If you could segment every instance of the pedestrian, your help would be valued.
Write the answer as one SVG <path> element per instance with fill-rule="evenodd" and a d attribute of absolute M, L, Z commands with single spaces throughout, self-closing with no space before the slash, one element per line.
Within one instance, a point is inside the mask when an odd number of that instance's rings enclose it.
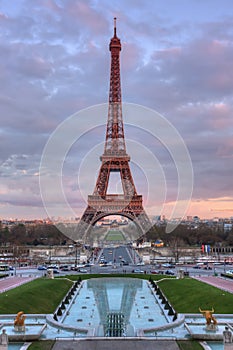
<path fill-rule="evenodd" d="M 223 332 L 223 336 L 224 350 L 233 350 L 233 339 L 232 332 L 230 331 L 228 326 L 226 326 L 224 331 Z"/>
<path fill-rule="evenodd" d="M 8 336 L 5 329 L 3 329 L 1 334 L 0 337 L 0 350 L 7 350 L 8 348 Z"/>

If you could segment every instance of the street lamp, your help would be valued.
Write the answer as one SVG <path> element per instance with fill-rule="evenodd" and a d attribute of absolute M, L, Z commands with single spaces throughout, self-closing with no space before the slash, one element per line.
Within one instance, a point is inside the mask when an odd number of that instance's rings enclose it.
<path fill-rule="evenodd" d="M 49 265 L 51 265 L 52 253 L 52 247 L 50 244 L 49 249 Z"/>
<path fill-rule="evenodd" d="M 16 267 L 17 263 L 18 247 L 17 246 L 13 246 L 13 252 L 14 266 L 14 273 L 16 277 L 16 269 L 17 265 Z"/>
<path fill-rule="evenodd" d="M 77 268 L 77 243 L 76 242 L 74 243 L 75 249 L 75 271 Z"/>

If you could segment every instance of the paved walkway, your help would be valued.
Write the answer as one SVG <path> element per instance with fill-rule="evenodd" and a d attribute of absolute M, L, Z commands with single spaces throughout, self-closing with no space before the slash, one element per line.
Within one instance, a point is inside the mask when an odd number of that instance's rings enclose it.
<path fill-rule="evenodd" d="M 180 350 L 175 340 L 153 340 L 147 339 L 149 340 L 141 339 L 118 339 L 112 338 L 102 339 L 98 339 L 93 339 L 69 340 L 57 340 L 52 349 L 53 350 L 111 350 L 118 350 L 122 349 L 127 350 L 171 350 Z"/>
<path fill-rule="evenodd" d="M 12 276 L 14 277 L 9 277 L 2 279 L 0 279 L 0 293 L 2 293 L 9 290 L 14 288 L 31 281 L 35 279 L 34 277 L 26 277 Z"/>
<path fill-rule="evenodd" d="M 200 276 L 196 277 L 192 277 L 198 280 L 206 283 L 211 285 L 228 292 L 233 293 L 233 279 L 226 279 L 222 277 L 212 276 Z"/>

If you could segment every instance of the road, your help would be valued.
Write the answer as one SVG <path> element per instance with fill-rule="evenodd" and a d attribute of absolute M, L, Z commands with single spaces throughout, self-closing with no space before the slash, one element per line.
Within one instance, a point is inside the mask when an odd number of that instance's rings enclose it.
<path fill-rule="evenodd" d="M 93 273 L 97 274 L 108 273 L 130 273 L 133 271 L 138 270 L 142 273 L 151 273 L 151 271 L 155 272 L 159 271 L 165 273 L 165 271 L 170 270 L 176 275 L 178 274 L 178 270 L 182 269 L 190 275 L 195 277 L 220 275 L 227 270 L 233 269 L 233 265 L 210 265 L 211 269 L 204 269 L 207 267 L 203 265 L 196 268 L 194 268 L 198 266 L 185 265 L 175 266 L 175 268 L 166 267 L 162 264 L 148 265 L 142 265 L 140 262 L 140 257 L 136 251 L 130 246 L 125 246 L 113 247 L 104 248 L 100 253 L 93 266 L 83 266 L 82 273 Z M 39 270 L 35 267 L 23 268 L 18 268 L 15 270 L 7 272 L 12 276 L 25 277 L 38 277 L 46 275 L 46 270 Z M 58 269 L 59 275 L 65 275 L 69 274 L 80 273 L 75 271 L 62 271 Z M 99 264 L 104 261 L 107 263 L 105 264 Z"/>
<path fill-rule="evenodd" d="M 164 267 L 161 265 L 140 265 L 132 263 L 129 263 L 129 265 L 123 265 L 118 255 L 118 259 L 116 259 L 116 262 L 109 266 L 108 265 L 100 266 L 98 262 L 95 265 L 87 267 L 83 266 L 83 270 L 89 273 L 97 274 L 110 273 L 132 273 L 133 270 L 139 270 L 143 273 L 151 273 L 151 271 L 160 271 L 164 273 L 169 270 L 173 271 L 176 276 L 179 269 L 183 269 L 184 271 L 189 273 L 189 275 L 193 277 L 208 276 L 220 275 L 226 270 L 223 265 L 220 265 L 211 270 L 200 269 L 196 269 L 191 266 L 181 266 L 173 268 Z M 26 277 L 40 277 L 46 275 L 46 270 L 39 270 L 35 267 L 24 268 L 16 269 L 16 271 L 7 271 L 11 276 Z M 59 275 L 76 274 L 80 272 L 74 271 L 64 271 L 59 270 Z M 125 259 L 126 259 L 125 255 L 120 255 Z M 108 255 L 111 256 L 111 254 Z"/>

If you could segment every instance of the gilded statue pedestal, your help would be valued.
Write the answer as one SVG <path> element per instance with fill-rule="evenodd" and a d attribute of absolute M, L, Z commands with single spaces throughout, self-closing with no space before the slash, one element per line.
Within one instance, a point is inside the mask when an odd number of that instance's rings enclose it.
<path fill-rule="evenodd" d="M 217 331 L 218 330 L 218 326 L 216 324 L 210 323 L 212 324 L 207 324 L 205 327 L 206 330 L 209 331 Z"/>
<path fill-rule="evenodd" d="M 15 331 L 18 332 L 25 332 L 25 325 L 21 326 L 19 326 L 15 325 L 14 328 Z"/>

